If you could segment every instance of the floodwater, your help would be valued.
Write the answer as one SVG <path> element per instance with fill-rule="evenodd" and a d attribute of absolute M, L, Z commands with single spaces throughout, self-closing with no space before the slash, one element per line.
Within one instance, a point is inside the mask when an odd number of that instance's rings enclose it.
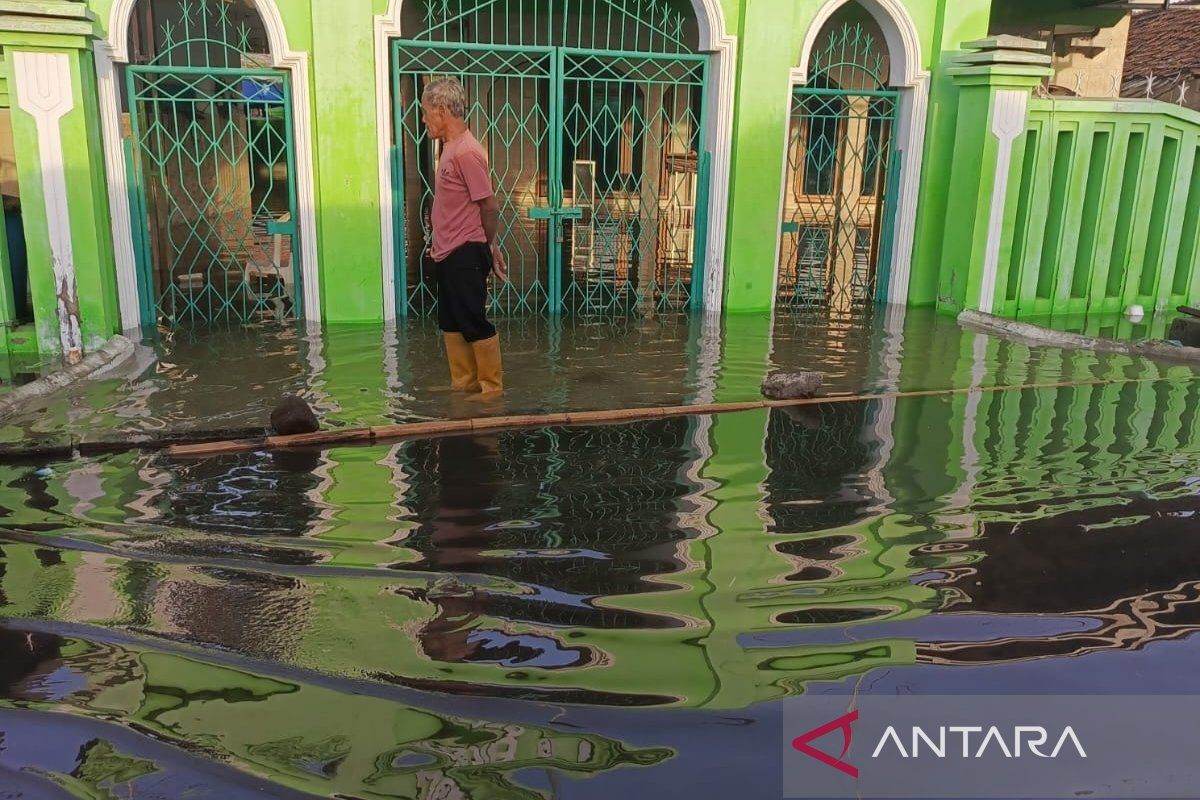
<path fill-rule="evenodd" d="M 755 316 L 733 316 L 720 323 L 699 318 L 512 320 L 501 321 L 508 389 L 503 405 L 466 403 L 437 389 L 448 382 L 440 333 L 426 320 L 394 328 L 343 326 L 322 330 L 269 327 L 168 333 L 146 338 L 134 359 L 109 376 L 55 395 L 0 427 L 0 444 L 119 440 L 184 432 L 261 430 L 272 408 L 287 394 L 301 394 L 317 408 L 328 426 L 372 425 L 453 417 L 757 400 L 763 376 L 772 369 L 816 369 L 826 376 L 828 395 L 1113 379 L 1124 374 L 1142 375 L 1142 364 L 1119 358 L 1077 359 L 1055 350 L 1031 350 L 997 343 L 982 351 L 984 339 L 961 330 L 953 320 L 922 309 L 865 319 L 833 320 L 818 315 L 771 319 Z M 1192 369 L 1162 367 L 1162 375 L 1192 375 Z"/>
<path fill-rule="evenodd" d="M 801 693 L 1200 693 L 1200 387 L 1192 370 L 1121 357 L 1023 347 L 959 331 L 951 322 L 917 316 L 848 326 L 730 319 L 724 332 L 690 320 L 624 324 L 509 327 L 509 411 L 748 399 L 772 364 L 821 368 L 835 392 L 1000 387 L 1003 391 L 904 397 L 609 427 L 557 429 L 182 462 L 155 452 L 0 465 L 0 797 L 780 798 L 783 703 Z M 423 388 L 441 375 L 435 333 L 417 325 L 381 342 L 364 330 L 159 343 L 155 360 L 31 412 L 5 434 L 53 437 L 255 425 L 276 396 L 301 390 L 339 424 L 453 415 L 453 399 Z M 1082 774 L 1068 792 L 1096 791 Z"/>

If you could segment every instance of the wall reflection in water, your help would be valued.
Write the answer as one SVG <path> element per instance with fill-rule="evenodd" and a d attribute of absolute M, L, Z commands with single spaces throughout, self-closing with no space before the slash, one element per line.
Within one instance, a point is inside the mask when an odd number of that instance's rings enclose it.
<path fill-rule="evenodd" d="M 1200 621 L 1195 523 L 1200 510 L 1200 390 L 1189 372 L 1082 353 L 1040 353 L 967 335 L 951 340 L 901 332 L 865 353 L 860 368 L 875 386 L 1028 384 L 1107 377 L 1115 383 L 870 401 L 586 429 L 552 429 L 310 453 L 256 454 L 188 463 L 135 454 L 57 464 L 48 478 L 30 466 L 3 467 L 0 614 L 13 622 L 4 693 L 12 704 L 71 708 L 191 742 L 272 776 L 343 776 L 350 787 L 377 781 L 409 796 L 434 796 L 438 781 L 514 788 L 512 772 L 530 767 L 585 773 L 670 758 L 667 750 L 636 749 L 602 737 L 453 719 L 358 699 L 341 690 L 259 675 L 257 666 L 207 663 L 205 652 L 346 680 L 468 695 L 618 707 L 742 709 L 883 667 L 927 664 L 1002 664 L 1112 650 L 1142 653 L 1150 643 L 1187 637 Z M 749 373 L 715 367 L 711 391 L 717 399 L 744 392 Z M 33 623 L 84 626 L 65 638 L 19 631 Z M 85 635 L 90 629 L 133 635 L 137 644 L 103 645 Z M 767 336 L 728 339 L 727 349 L 761 347 Z M 918 374 L 908 373 L 908 348 L 926 348 Z M 382 752 L 401 730 L 409 743 Z M 210 648 L 177 655 L 174 643 Z"/>

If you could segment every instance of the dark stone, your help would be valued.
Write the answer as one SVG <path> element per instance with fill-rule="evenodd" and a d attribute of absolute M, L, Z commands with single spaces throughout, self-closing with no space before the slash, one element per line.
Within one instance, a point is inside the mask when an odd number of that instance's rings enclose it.
<path fill-rule="evenodd" d="M 762 386 L 762 394 L 770 400 L 784 400 L 810 398 L 823 386 L 823 377 L 820 373 L 799 371 L 801 372 L 776 372 L 767 377 Z"/>
<path fill-rule="evenodd" d="M 1184 347 L 1200 347 L 1200 319 L 1188 317 L 1177 319 L 1173 322 L 1167 338 L 1171 340 L 1180 341 Z"/>
<path fill-rule="evenodd" d="M 297 396 L 289 396 L 271 413 L 270 422 L 272 431 L 277 435 L 285 436 L 314 433 L 320 430 L 320 424 L 314 412 L 307 402 Z"/>

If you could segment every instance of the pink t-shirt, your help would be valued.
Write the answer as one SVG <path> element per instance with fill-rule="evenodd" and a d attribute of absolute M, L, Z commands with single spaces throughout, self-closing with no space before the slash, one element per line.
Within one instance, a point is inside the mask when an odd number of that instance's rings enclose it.
<path fill-rule="evenodd" d="M 487 242 L 480 209 L 477 203 L 494 195 L 487 154 L 472 134 L 468 131 L 457 138 L 444 144 L 437 168 L 431 222 L 433 230 L 432 256 L 435 261 L 442 261 L 455 250 L 465 244 Z"/>

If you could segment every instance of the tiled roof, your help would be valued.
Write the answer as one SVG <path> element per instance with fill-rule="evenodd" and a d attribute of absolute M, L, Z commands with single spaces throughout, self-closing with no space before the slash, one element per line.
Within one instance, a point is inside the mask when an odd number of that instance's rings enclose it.
<path fill-rule="evenodd" d="M 1134 16 L 1131 27 L 1125 70 L 1126 79 L 1144 77 L 1151 74 L 1166 77 L 1181 73 L 1200 73 L 1200 8 L 1192 7 L 1144 13 Z"/>

